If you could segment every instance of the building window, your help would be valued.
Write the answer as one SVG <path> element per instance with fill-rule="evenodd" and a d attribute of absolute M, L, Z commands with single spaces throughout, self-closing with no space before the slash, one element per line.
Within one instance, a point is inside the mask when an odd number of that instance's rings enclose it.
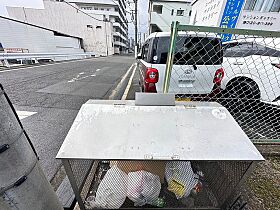
<path fill-rule="evenodd" d="M 110 11 L 109 7 L 108 9 L 107 7 L 107 11 Z"/>
<path fill-rule="evenodd" d="M 280 1 L 278 0 L 247 0 L 245 5 L 244 10 L 255 11 L 272 12 L 279 12 L 280 10 Z"/>
<path fill-rule="evenodd" d="M 102 11 L 104 11 L 104 8 L 101 8 Z"/>
<path fill-rule="evenodd" d="M 88 10 L 92 10 L 92 7 L 81 7 L 81 9 Z"/>
<path fill-rule="evenodd" d="M 87 25 L 87 28 L 90 29 L 91 28 L 92 30 L 93 26 L 91 25 Z"/>
<path fill-rule="evenodd" d="M 280 1 L 278 0 L 274 0 L 270 9 L 270 12 L 279 12 L 280 10 Z"/>
<path fill-rule="evenodd" d="M 184 16 L 184 10 L 177 10 L 177 16 Z"/>
<path fill-rule="evenodd" d="M 255 11 L 261 11 L 262 7 L 264 3 L 264 0 L 247 0 L 245 5 L 244 10 Z"/>
<path fill-rule="evenodd" d="M 98 10 L 98 8 L 96 7 L 94 7 L 94 10 Z"/>
<path fill-rule="evenodd" d="M 190 17 L 192 13 L 192 12 L 190 9 L 189 14 Z"/>
<path fill-rule="evenodd" d="M 245 4 L 244 10 L 252 10 L 254 6 L 256 0 L 247 0 Z"/>
<path fill-rule="evenodd" d="M 174 9 L 172 9 L 171 12 L 171 16 L 175 15 L 174 14 Z"/>
<path fill-rule="evenodd" d="M 159 14 L 162 14 L 162 10 L 163 6 L 161 5 L 153 5 L 153 11 Z"/>
<path fill-rule="evenodd" d="M 103 27 L 101 26 L 96 26 L 96 29 L 101 29 Z"/>

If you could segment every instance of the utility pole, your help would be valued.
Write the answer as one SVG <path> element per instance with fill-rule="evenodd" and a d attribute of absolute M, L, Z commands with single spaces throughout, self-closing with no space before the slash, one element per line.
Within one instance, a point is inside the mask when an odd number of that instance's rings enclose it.
<path fill-rule="evenodd" d="M 137 58 L 138 50 L 138 43 L 137 39 L 138 33 L 138 28 L 137 26 L 138 22 L 137 24 L 138 20 L 137 15 L 138 11 L 137 8 L 138 0 L 134 0 L 135 6 L 135 58 Z"/>

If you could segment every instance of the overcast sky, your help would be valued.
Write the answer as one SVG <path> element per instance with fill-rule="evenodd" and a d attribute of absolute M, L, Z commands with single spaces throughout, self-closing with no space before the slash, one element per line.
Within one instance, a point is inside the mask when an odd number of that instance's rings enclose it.
<path fill-rule="evenodd" d="M 41 0 L 0 0 L 0 15 L 4 16 L 8 16 L 7 12 L 6 11 L 5 6 L 16 6 L 20 7 L 39 8 L 43 8 L 43 1 Z M 147 31 L 148 13 L 148 0 L 138 0 L 138 4 L 139 12 L 138 19 L 139 29 L 138 27 L 139 32 L 144 33 L 148 32 Z M 129 36 L 135 37 L 134 36 L 134 26 L 133 24 L 129 24 Z M 128 21 L 131 21 L 131 19 L 132 18 L 128 17 Z M 130 7 L 133 8 L 134 6 L 132 3 Z M 127 10 L 130 11 L 130 9 L 131 8 L 127 7 Z M 131 1 L 133 0 L 129 0 Z"/>

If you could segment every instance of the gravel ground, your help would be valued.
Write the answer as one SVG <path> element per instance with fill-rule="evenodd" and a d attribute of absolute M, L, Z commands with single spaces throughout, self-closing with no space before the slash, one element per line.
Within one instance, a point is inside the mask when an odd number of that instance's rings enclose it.
<path fill-rule="evenodd" d="M 265 161 L 258 164 L 252 174 L 247 180 L 241 189 L 241 193 L 243 197 L 243 201 L 248 203 L 246 209 L 251 210 L 280 210 L 280 156 L 267 156 Z"/>

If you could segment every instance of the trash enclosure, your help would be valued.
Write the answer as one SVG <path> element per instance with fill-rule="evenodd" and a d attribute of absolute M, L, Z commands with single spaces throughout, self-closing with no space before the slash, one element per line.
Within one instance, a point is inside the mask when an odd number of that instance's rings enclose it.
<path fill-rule="evenodd" d="M 228 205 L 235 190 L 244 180 L 253 168 L 255 163 L 264 159 L 227 110 L 216 102 L 175 102 L 175 106 L 137 106 L 134 101 L 114 101 L 88 100 L 81 108 L 56 158 L 61 159 L 65 168 L 79 205 L 81 209 L 110 208 L 146 208 L 223 209 Z"/>

